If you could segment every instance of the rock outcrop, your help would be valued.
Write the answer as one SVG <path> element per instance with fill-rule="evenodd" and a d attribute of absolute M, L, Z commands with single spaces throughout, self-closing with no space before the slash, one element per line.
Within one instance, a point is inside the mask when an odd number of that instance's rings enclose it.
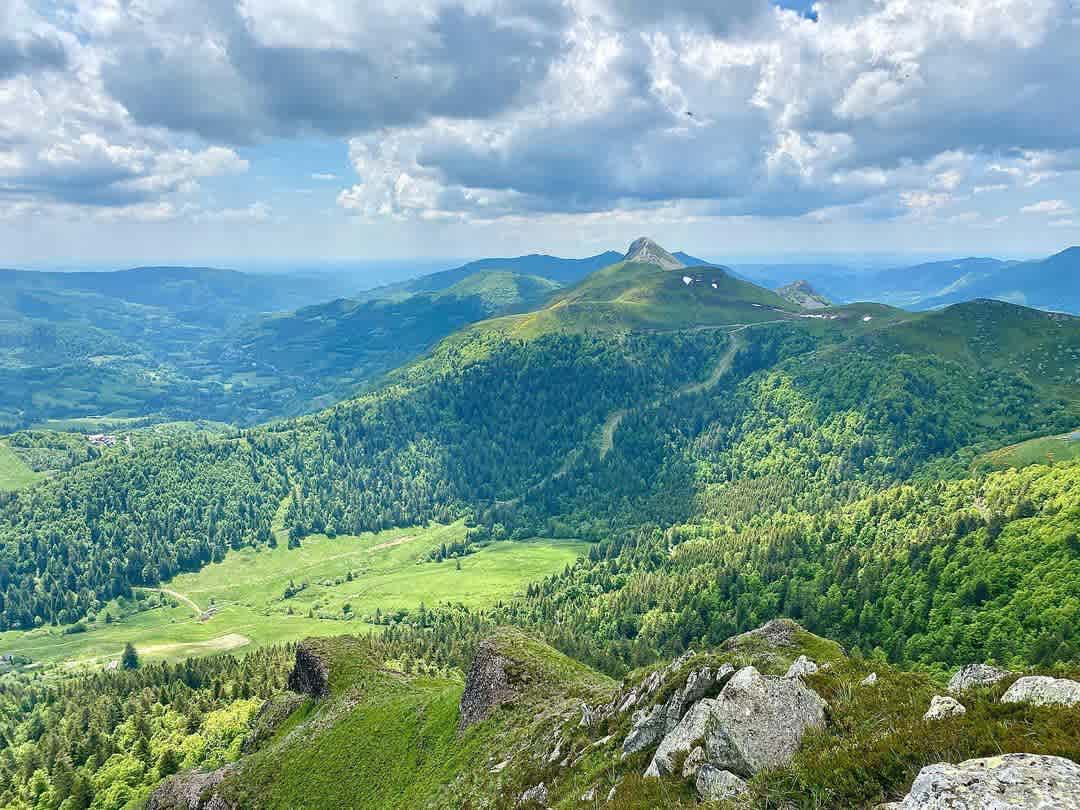
<path fill-rule="evenodd" d="M 801 677 L 814 674 L 818 672 L 819 668 L 817 664 L 805 655 L 800 655 L 790 666 L 785 676 L 788 678 Z"/>
<path fill-rule="evenodd" d="M 1038 706 L 1049 706 L 1053 705 L 1070 706 L 1080 704 L 1080 682 L 1043 676 L 1027 676 L 1019 679 L 1005 692 L 1001 699 L 1005 703 L 1013 703 L 1020 702 Z"/>
<path fill-rule="evenodd" d="M 1065 758 L 1027 754 L 1008 754 L 1002 756 L 970 760 L 957 764 L 940 763 L 922 768 L 909 793 L 901 802 L 891 805 L 898 810 L 962 810 L 966 808 L 981 810 L 1080 810 L 1080 766 Z"/>
<path fill-rule="evenodd" d="M 955 694 L 959 694 L 969 689 L 979 687 L 987 687 L 1013 674 L 1007 670 L 984 664 L 971 664 L 963 667 L 952 677 L 948 685 L 948 691 Z"/>
<path fill-rule="evenodd" d="M 710 709 L 705 726 L 705 748 L 708 762 L 718 768 L 731 771 L 738 775 L 749 776 L 765 768 L 780 767 L 790 761 L 808 729 L 824 727 L 826 703 L 798 678 L 789 679 L 762 675 L 755 667 L 745 667 L 737 672 L 728 682 Z"/>
<path fill-rule="evenodd" d="M 546 807 L 549 799 L 549 791 L 545 784 L 542 782 L 537 785 L 523 792 L 520 797 L 518 802 L 519 806 L 533 806 Z"/>
<path fill-rule="evenodd" d="M 511 699 L 514 695 L 507 672 L 508 659 L 500 653 L 494 641 L 489 639 L 480 643 L 471 665 L 460 701 L 459 732 L 486 718 L 492 709 Z"/>
<path fill-rule="evenodd" d="M 677 755 L 689 752 L 704 740 L 706 723 L 717 700 L 711 699 L 703 699 L 692 706 L 675 728 L 662 739 L 645 773 L 645 777 L 659 777 L 673 773 Z"/>
<path fill-rule="evenodd" d="M 957 716 L 963 716 L 966 712 L 966 708 L 953 698 L 946 696 L 938 696 L 933 696 L 930 706 L 922 719 L 929 721 L 935 721 Z"/>
<path fill-rule="evenodd" d="M 715 699 L 703 699 L 694 704 L 678 724 L 661 741 L 645 776 L 661 776 L 672 773 L 676 756 L 703 743 L 707 763 L 719 770 L 727 770 L 742 776 L 749 776 L 764 768 L 781 766 L 791 760 L 807 729 L 824 726 L 825 719 L 825 702 L 799 679 L 764 676 L 753 667 L 745 667 L 734 674 Z"/>
<path fill-rule="evenodd" d="M 762 643 L 770 647 L 777 647 L 781 648 L 794 646 L 796 632 L 800 626 L 792 620 L 783 618 L 772 620 L 758 628 L 729 638 L 722 645 L 722 649 L 728 650 L 735 649 L 747 643 Z"/>
<path fill-rule="evenodd" d="M 216 789 L 223 779 L 235 769 L 232 765 L 210 772 L 196 770 L 180 773 L 170 777 L 161 783 L 148 798 L 145 810 L 236 810 L 233 805 L 216 794 Z"/>
<path fill-rule="evenodd" d="M 319 654 L 318 650 L 309 642 L 305 641 L 298 644 L 295 659 L 294 667 L 289 676 L 287 684 L 289 689 L 295 692 L 318 698 L 322 698 L 329 694 L 329 665 Z"/>
<path fill-rule="evenodd" d="M 659 245 L 647 237 L 640 237 L 631 244 L 625 256 L 625 261 L 652 264 L 660 267 L 665 270 L 672 270 L 684 268 L 685 264 Z"/>
<path fill-rule="evenodd" d="M 700 797 L 705 801 L 720 801 L 732 799 L 748 790 L 746 782 L 730 772 L 726 770 L 719 769 L 709 764 L 705 764 L 700 768 L 695 781 L 695 786 Z"/>

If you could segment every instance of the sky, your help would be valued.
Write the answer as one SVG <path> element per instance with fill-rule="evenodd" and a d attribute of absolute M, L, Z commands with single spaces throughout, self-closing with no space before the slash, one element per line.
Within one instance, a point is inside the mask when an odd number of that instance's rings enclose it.
<path fill-rule="evenodd" d="M 536 252 L 581 256 L 623 246 L 641 234 L 714 261 L 791 260 L 850 254 L 1043 256 L 1080 242 L 1080 105 L 1074 102 L 1080 81 L 1080 0 L 791 0 L 363 0 L 0 0 L 0 266 L 78 266 L 82 264 L 303 262 L 509 255 Z"/>

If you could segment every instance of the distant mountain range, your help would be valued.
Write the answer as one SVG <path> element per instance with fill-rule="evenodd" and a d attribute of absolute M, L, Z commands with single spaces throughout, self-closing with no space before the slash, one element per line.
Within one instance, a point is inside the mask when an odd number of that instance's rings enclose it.
<path fill-rule="evenodd" d="M 835 265 L 751 265 L 737 268 L 756 283 L 775 288 L 804 278 L 829 298 L 840 302 L 873 301 L 915 310 L 932 309 L 978 298 L 996 299 L 1047 310 L 1080 314 L 1080 247 L 1071 247 L 1046 259 L 1022 262 L 982 257 L 972 257 L 878 270 L 856 270 Z"/>
<path fill-rule="evenodd" d="M 145 267 L 113 272 L 52 273 L 0 270 L 0 430 L 93 416 L 84 426 L 107 426 L 113 419 L 211 419 L 244 425 L 305 412 L 345 398 L 424 352 L 451 333 L 485 319 L 512 316 L 498 327 L 526 331 L 737 322 L 752 318 L 756 307 L 782 312 L 825 308 L 831 302 L 873 301 L 914 310 L 932 309 L 975 298 L 994 298 L 1044 309 L 1080 313 L 1080 247 L 1034 263 L 972 258 L 877 271 L 858 271 L 833 265 L 752 265 L 733 269 L 641 239 L 625 254 L 612 250 L 577 260 L 544 255 L 484 259 L 344 298 L 355 288 L 348 278 L 333 275 L 257 274 L 199 267 Z"/>

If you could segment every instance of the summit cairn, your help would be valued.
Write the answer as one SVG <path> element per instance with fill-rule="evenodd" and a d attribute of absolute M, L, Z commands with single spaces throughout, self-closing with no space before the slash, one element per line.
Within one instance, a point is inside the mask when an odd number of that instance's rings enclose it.
<path fill-rule="evenodd" d="M 642 237 L 635 240 L 630 246 L 625 256 L 625 262 L 636 262 L 655 265 L 665 270 L 683 269 L 686 265 L 662 247 L 647 237 Z"/>

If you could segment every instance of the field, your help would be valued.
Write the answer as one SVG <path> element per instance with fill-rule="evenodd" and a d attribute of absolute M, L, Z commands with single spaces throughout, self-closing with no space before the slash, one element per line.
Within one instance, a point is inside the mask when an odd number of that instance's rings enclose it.
<path fill-rule="evenodd" d="M 106 624 L 101 613 L 86 632 L 65 634 L 58 627 L 0 633 L 0 653 L 27 656 L 37 662 L 101 666 L 118 657 L 126 641 L 132 641 L 144 660 L 168 660 L 301 638 L 363 632 L 373 628 L 364 617 L 443 602 L 459 602 L 471 607 L 483 607 L 514 595 L 530 582 L 561 570 L 586 550 L 585 542 L 540 540 L 495 543 L 457 561 L 416 562 L 432 548 L 463 539 L 465 527 L 460 523 L 333 538 L 318 535 L 305 539 L 300 548 L 242 549 L 196 573 L 183 574 L 162 585 L 161 593 L 143 594 L 166 603 Z M 124 606 L 113 603 L 108 610 L 116 617 Z M 285 599 L 286 588 L 296 592 Z M 212 616 L 202 618 L 213 605 Z"/>
<path fill-rule="evenodd" d="M 39 475 L 31 470 L 6 443 L 0 441 L 0 491 L 14 491 L 28 486 L 38 479 Z"/>
<path fill-rule="evenodd" d="M 1012 467 L 1019 468 L 1034 464 L 1044 464 L 1067 461 L 1080 458 L 1080 429 L 1065 434 L 1034 439 L 999 449 L 980 456 L 976 461 L 976 467 L 980 469 L 1000 470 Z"/>

